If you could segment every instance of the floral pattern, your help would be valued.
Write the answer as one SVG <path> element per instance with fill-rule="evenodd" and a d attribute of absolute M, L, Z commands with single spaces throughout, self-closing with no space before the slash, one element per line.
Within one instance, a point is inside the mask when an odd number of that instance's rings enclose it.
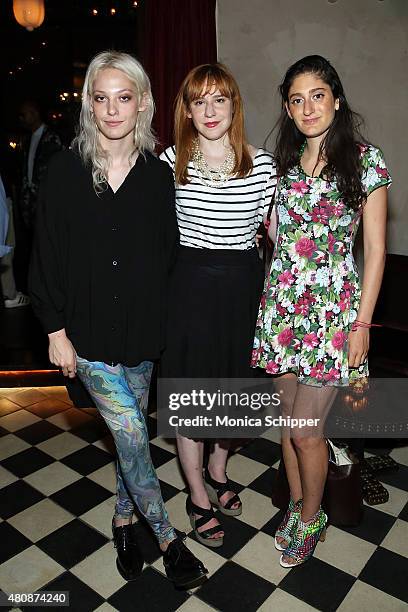
<path fill-rule="evenodd" d="M 342 200 L 335 181 L 306 175 L 300 164 L 279 181 L 276 196 L 276 208 L 278 225 L 276 242 L 269 275 L 266 279 L 259 312 L 253 349 L 252 366 L 264 368 L 270 375 L 290 371 L 295 372 L 300 382 L 317 386 L 329 385 L 344 386 L 368 374 L 367 362 L 355 369 L 348 368 L 348 336 L 352 323 L 357 317 L 361 293 L 358 272 L 352 253 L 352 249 L 361 215 Z M 363 172 L 362 179 L 363 186 L 368 195 L 377 188 L 392 183 L 380 150 L 370 145 L 360 145 Z"/>

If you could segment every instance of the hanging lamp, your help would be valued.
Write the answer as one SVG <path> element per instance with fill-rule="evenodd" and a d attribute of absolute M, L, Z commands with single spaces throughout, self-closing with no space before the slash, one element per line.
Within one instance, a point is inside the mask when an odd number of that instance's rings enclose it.
<path fill-rule="evenodd" d="M 43 23 L 45 15 L 44 0 L 13 0 L 13 10 L 15 18 L 18 23 L 29 31 L 32 31 Z"/>

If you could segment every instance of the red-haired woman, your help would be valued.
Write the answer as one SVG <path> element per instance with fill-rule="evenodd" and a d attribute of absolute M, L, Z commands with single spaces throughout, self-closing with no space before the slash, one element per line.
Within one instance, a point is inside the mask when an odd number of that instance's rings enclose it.
<path fill-rule="evenodd" d="M 177 378 L 240 378 L 252 376 L 249 365 L 252 339 L 263 280 L 263 271 L 255 243 L 257 229 L 269 204 L 275 181 L 275 167 L 271 155 L 248 144 L 245 136 L 242 99 L 236 81 L 226 67 L 220 64 L 208 64 L 194 68 L 186 77 L 176 98 L 175 115 L 175 146 L 168 148 L 161 156 L 174 170 L 176 189 L 176 209 L 181 239 L 181 248 L 171 285 L 167 344 L 162 363 L 162 376 Z M 190 488 L 187 510 L 198 541 L 210 547 L 222 546 L 224 532 L 212 509 L 212 502 L 226 515 L 239 515 L 242 511 L 241 503 L 226 475 L 226 464 L 230 443 L 225 440 L 214 440 L 203 479 L 203 441 L 178 435 L 177 443 L 180 460 Z"/>

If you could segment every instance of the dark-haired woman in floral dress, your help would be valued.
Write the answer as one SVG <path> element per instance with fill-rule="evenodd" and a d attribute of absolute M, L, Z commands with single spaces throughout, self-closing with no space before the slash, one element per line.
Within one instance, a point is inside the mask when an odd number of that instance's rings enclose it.
<path fill-rule="evenodd" d="M 264 368 L 268 374 L 280 375 L 280 388 L 284 390 L 282 409 L 293 416 L 319 417 L 322 425 L 338 386 L 346 386 L 357 379 L 368 375 L 367 358 L 371 320 L 381 283 L 385 259 L 386 187 L 391 181 L 381 151 L 364 141 L 357 131 L 355 116 L 348 106 L 339 77 L 329 62 L 320 56 L 309 56 L 295 63 L 287 72 L 280 89 L 283 103 L 276 155 L 279 179 L 276 195 L 277 234 L 270 272 L 266 280 L 257 325 L 252 366 Z M 327 447 L 320 428 L 319 435 L 312 431 L 296 431 L 282 437 L 282 450 L 291 493 L 289 508 L 275 535 L 275 546 L 282 551 L 281 566 L 291 567 L 310 558 L 327 522 L 327 518 L 320 506 L 327 473 Z M 352 249 L 360 219 L 363 219 L 364 253 L 364 281 L 361 287 Z"/>

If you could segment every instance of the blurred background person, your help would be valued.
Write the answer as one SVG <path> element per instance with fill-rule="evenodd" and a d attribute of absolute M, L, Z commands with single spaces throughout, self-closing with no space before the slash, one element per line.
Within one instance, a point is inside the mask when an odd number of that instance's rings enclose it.
<path fill-rule="evenodd" d="M 0 176 L 0 213 L 1 217 L 0 224 L 0 255 L 1 259 L 0 266 L 0 280 L 4 303 L 5 308 L 11 308 L 25 306 L 29 303 L 29 297 L 17 290 L 13 270 L 13 258 L 15 242 L 14 222 L 12 202 L 11 198 L 7 197 L 6 191 Z"/>
<path fill-rule="evenodd" d="M 46 172 L 48 164 L 52 156 L 63 148 L 60 136 L 44 123 L 44 114 L 40 102 L 34 99 L 26 99 L 21 105 L 19 111 L 19 119 L 22 126 L 29 134 L 23 139 L 22 148 L 23 162 L 21 187 L 18 205 L 18 214 L 21 221 L 21 234 L 18 238 L 22 267 L 22 289 L 26 290 L 26 277 L 31 250 L 34 224 L 38 198 L 39 186 Z"/>

